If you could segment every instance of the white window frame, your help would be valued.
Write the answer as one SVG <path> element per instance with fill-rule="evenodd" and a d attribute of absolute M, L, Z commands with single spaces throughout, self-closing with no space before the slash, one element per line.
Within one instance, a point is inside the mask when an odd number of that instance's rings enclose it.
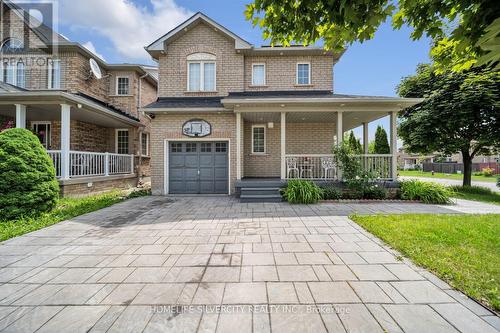
<path fill-rule="evenodd" d="M 130 77 L 128 76 L 118 76 L 116 77 L 115 86 L 115 94 L 118 96 L 128 96 L 132 95 L 130 93 L 131 88 L 130 85 Z M 127 94 L 120 94 L 119 91 L 119 80 L 121 79 L 127 79 L 128 81 L 128 90 Z"/>
<path fill-rule="evenodd" d="M 26 66 L 23 61 L 18 61 L 15 67 L 15 75 L 14 79 L 15 85 L 21 88 L 25 88 L 26 86 Z M 23 66 L 23 83 L 21 86 L 20 84 L 19 86 L 20 82 L 18 82 L 19 64 L 22 64 Z"/>
<path fill-rule="evenodd" d="M 125 128 L 115 129 L 115 150 L 116 154 L 120 154 L 118 148 L 118 134 L 120 131 L 124 131 L 128 132 L 128 154 L 131 154 L 130 153 L 130 133 L 129 129 Z M 128 155 L 127 154 L 123 154 L 126 155 Z"/>
<path fill-rule="evenodd" d="M 311 63 L 309 62 L 298 62 L 296 65 L 296 85 L 297 85 L 305 86 L 313 84 L 311 82 Z M 299 83 L 299 65 L 308 65 L 309 70 L 308 71 L 308 82 L 307 84 L 301 83 Z"/>
<path fill-rule="evenodd" d="M 187 63 L 187 91 L 190 92 L 216 92 L 217 90 L 217 84 L 216 86 L 217 78 L 217 64 L 215 60 L 188 60 Z M 190 90 L 190 64 L 200 64 L 200 83 L 199 85 L 200 89 L 198 90 Z M 214 89 L 212 90 L 205 90 L 204 87 L 204 68 L 205 64 L 214 64 Z"/>
<path fill-rule="evenodd" d="M 141 156 L 145 156 L 148 157 L 150 156 L 149 146 L 150 138 L 150 134 L 147 132 L 141 132 L 140 135 L 140 152 Z M 143 148 L 142 150 L 143 140 L 143 134 L 147 135 L 146 136 L 146 154 L 143 154 Z"/>
<path fill-rule="evenodd" d="M 252 86 L 265 86 L 267 83 L 267 74 L 266 63 L 252 63 Z M 261 84 L 256 84 L 254 81 L 254 67 L 257 66 L 264 66 L 264 82 Z"/>
<path fill-rule="evenodd" d="M 266 142 L 267 132 L 266 134 L 267 128 L 266 130 L 266 125 L 260 124 L 255 124 L 257 125 L 252 125 L 251 131 L 252 153 L 252 154 L 257 155 L 261 155 L 266 154 L 266 146 L 267 146 Z M 264 147 L 264 151 L 262 152 L 257 152 L 255 151 L 254 142 L 254 129 L 256 128 L 263 128 L 264 130 L 264 141 L 263 145 Z"/>
<path fill-rule="evenodd" d="M 51 59 L 53 60 L 48 59 L 47 61 L 48 65 L 48 69 L 47 74 L 48 78 L 47 83 L 48 81 L 48 89 L 54 90 L 58 90 L 61 89 L 61 79 L 62 81 L 61 74 L 61 60 L 59 59 Z M 59 81 L 57 86 L 53 86 L 54 84 L 52 75 L 53 73 L 53 65 L 54 63 L 58 63 L 59 77 Z"/>
<path fill-rule="evenodd" d="M 50 131 L 49 135 L 46 135 L 47 140 L 45 148 L 48 149 L 50 149 L 51 145 L 52 124 L 52 122 L 50 121 L 32 121 L 31 124 L 31 128 L 34 132 L 35 130 L 35 126 L 40 125 L 49 125 L 50 127 Z"/>

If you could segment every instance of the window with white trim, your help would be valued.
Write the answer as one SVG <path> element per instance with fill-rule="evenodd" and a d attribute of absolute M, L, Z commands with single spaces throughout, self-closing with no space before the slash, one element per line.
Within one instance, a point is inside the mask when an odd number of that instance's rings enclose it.
<path fill-rule="evenodd" d="M 49 58 L 48 65 L 48 88 L 51 89 L 60 89 L 61 87 L 61 61 L 58 59 L 50 60 Z"/>
<path fill-rule="evenodd" d="M 23 88 L 25 88 L 25 66 L 24 62 L 20 61 L 16 64 L 12 64 L 9 62 L 2 63 L 2 68 L 0 77 L 0 81 Z"/>
<path fill-rule="evenodd" d="M 253 126 L 252 127 L 252 153 L 255 154 L 264 154 L 265 152 L 265 148 L 266 144 L 265 139 L 266 134 L 265 132 L 266 128 L 265 125 L 255 125 Z"/>
<path fill-rule="evenodd" d="M 310 73 L 310 63 L 298 63 L 297 66 L 297 74 L 296 72 L 297 80 L 297 84 L 300 85 L 307 85 L 311 84 Z"/>
<path fill-rule="evenodd" d="M 265 85 L 266 83 L 266 68 L 264 63 L 259 63 L 257 64 L 252 64 L 252 85 L 258 86 L 261 85 Z"/>
<path fill-rule="evenodd" d="M 188 81 L 187 88 L 188 91 L 216 91 L 216 59 L 214 55 L 206 53 L 196 53 L 188 56 L 187 59 L 188 76 L 187 81 Z"/>
<path fill-rule="evenodd" d="M 141 155 L 144 156 L 149 156 L 149 133 L 142 132 L 141 135 Z"/>
<path fill-rule="evenodd" d="M 17 87 L 25 88 L 25 81 L 26 83 L 25 74 L 25 66 L 23 62 L 21 61 L 20 60 L 17 64 L 16 73 L 16 81 L 15 85 L 19 86 Z"/>
<path fill-rule="evenodd" d="M 41 144 L 47 149 L 50 149 L 51 143 L 51 122 L 41 121 L 37 121 L 39 122 L 32 122 L 32 129 L 35 134 L 39 139 Z"/>
<path fill-rule="evenodd" d="M 116 80 L 116 94 L 119 95 L 129 95 L 130 93 L 130 86 L 129 77 L 117 77 Z"/>
<path fill-rule="evenodd" d="M 116 153 L 119 154 L 129 154 L 129 133 L 128 129 L 117 129 L 116 132 Z"/>

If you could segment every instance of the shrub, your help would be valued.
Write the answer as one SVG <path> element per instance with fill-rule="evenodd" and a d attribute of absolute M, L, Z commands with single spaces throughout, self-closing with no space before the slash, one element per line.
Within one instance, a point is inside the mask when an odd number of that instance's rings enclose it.
<path fill-rule="evenodd" d="M 341 199 L 342 196 L 342 192 L 337 188 L 333 186 L 326 186 L 322 188 L 323 194 L 323 199 L 326 200 L 337 200 Z"/>
<path fill-rule="evenodd" d="M 59 188 L 55 175 L 55 170 L 51 159 L 37 137 L 29 131 L 24 129 L 9 129 L 0 133 L 0 215 L 7 220 L 14 219 L 23 216 L 35 216 L 40 213 L 50 211 L 55 205 L 58 198 Z"/>
<path fill-rule="evenodd" d="M 482 170 L 482 174 L 486 177 L 492 177 L 494 174 L 494 170 L 491 168 L 483 168 Z"/>
<path fill-rule="evenodd" d="M 288 184 L 283 193 L 285 200 L 291 203 L 296 204 L 309 204 L 316 203 L 323 198 L 323 194 L 321 188 L 314 183 L 310 181 L 304 180 L 289 180 Z"/>
<path fill-rule="evenodd" d="M 364 188 L 363 193 L 363 198 L 368 199 L 375 199 L 382 200 L 387 198 L 387 190 L 383 187 L 377 184 L 371 184 Z"/>
<path fill-rule="evenodd" d="M 408 180 L 400 182 L 401 190 L 401 198 L 407 200 L 419 200 L 425 203 L 440 204 L 446 204 L 451 202 L 450 197 L 452 195 L 452 191 L 444 186 L 436 183 L 430 182 L 425 182 L 417 180 Z"/>

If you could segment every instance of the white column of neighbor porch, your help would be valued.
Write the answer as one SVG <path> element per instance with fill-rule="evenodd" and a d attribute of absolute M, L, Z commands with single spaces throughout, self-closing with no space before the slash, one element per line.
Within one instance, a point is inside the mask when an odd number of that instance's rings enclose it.
<path fill-rule="evenodd" d="M 16 121 L 15 119 L 16 124 L 16 128 L 25 128 L 26 126 L 26 105 L 19 104 L 15 104 L 16 112 Z"/>
<path fill-rule="evenodd" d="M 397 155 L 398 151 L 397 146 L 397 113 L 398 112 L 394 111 L 390 113 L 390 151 L 392 156 L 391 167 L 391 176 L 392 180 L 396 180 L 397 178 Z"/>
<path fill-rule="evenodd" d="M 71 106 L 67 104 L 61 104 L 61 141 L 60 148 L 61 146 L 60 161 L 60 177 L 62 180 L 66 180 L 70 178 L 70 142 L 71 110 Z"/>

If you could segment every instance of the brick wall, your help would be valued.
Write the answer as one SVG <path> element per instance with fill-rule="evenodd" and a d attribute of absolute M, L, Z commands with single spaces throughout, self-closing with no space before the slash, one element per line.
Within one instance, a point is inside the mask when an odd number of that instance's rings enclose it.
<path fill-rule="evenodd" d="M 281 90 L 333 90 L 333 56 L 263 56 L 259 57 L 251 56 L 245 56 L 245 90 L 252 91 Z M 305 62 L 310 63 L 311 77 L 311 84 L 303 86 L 301 85 L 296 85 L 296 65 L 301 62 Z M 264 63 L 266 71 L 266 86 L 252 86 L 252 63 Z"/>
<path fill-rule="evenodd" d="M 200 23 L 178 39 L 168 44 L 166 54 L 159 58 L 159 96 L 176 96 L 217 95 L 221 96 L 226 95 L 230 91 L 243 91 L 243 78 L 244 62 L 243 55 L 237 54 L 234 45 L 234 41 L 218 32 L 204 23 Z M 200 52 L 212 54 L 216 56 L 216 86 L 217 92 L 213 93 L 187 93 L 187 56 L 191 54 Z"/>
<path fill-rule="evenodd" d="M 230 185 L 231 192 L 234 192 L 234 185 L 236 178 L 236 145 L 235 131 L 236 118 L 234 114 L 197 114 L 186 115 L 162 114 L 155 117 L 151 124 L 151 156 L 152 154 L 151 165 L 152 189 L 154 194 L 163 194 L 164 180 L 164 145 L 165 139 L 181 139 L 187 141 L 192 140 L 196 141 L 196 139 L 190 139 L 182 134 L 182 127 L 185 122 L 193 118 L 207 120 L 212 126 L 212 134 L 204 139 L 216 140 L 226 139 L 230 140 Z"/>
<path fill-rule="evenodd" d="M 262 155 L 258 154 L 252 154 L 252 137 L 251 130 L 253 123 L 249 122 L 245 122 L 244 127 L 244 148 L 243 177 L 280 177 L 281 143 L 281 132 L 279 123 L 275 124 L 274 129 L 266 128 L 266 154 Z M 335 123 L 286 123 L 286 154 L 330 154 L 334 143 L 334 136 L 336 132 Z"/>

